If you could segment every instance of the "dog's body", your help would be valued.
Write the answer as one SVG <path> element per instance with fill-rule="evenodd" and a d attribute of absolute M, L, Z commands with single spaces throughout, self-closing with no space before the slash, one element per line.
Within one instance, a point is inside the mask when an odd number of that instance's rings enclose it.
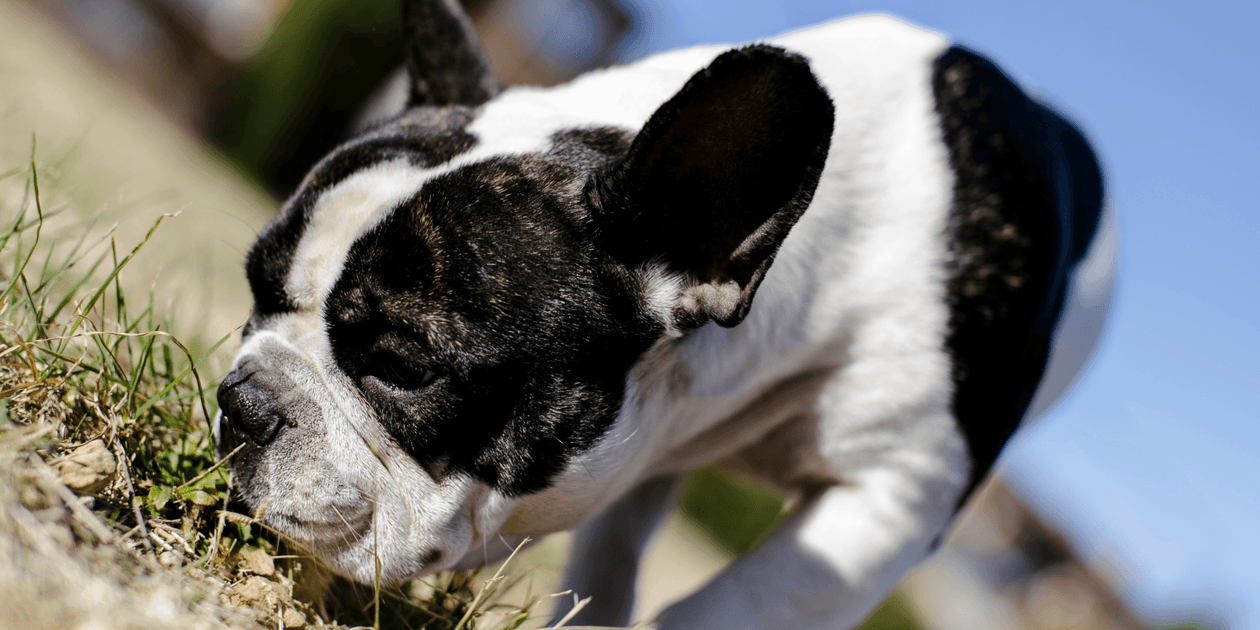
<path fill-rule="evenodd" d="M 222 450 L 249 443 L 232 465 L 247 499 L 271 525 L 310 546 L 341 573 L 371 582 L 379 555 L 384 581 L 492 561 L 522 539 L 581 526 L 568 578 L 579 596 L 594 596 L 582 621 L 614 625 L 628 620 L 636 558 L 660 517 L 672 507 L 681 474 L 708 462 L 732 462 L 798 496 L 796 512 L 777 532 L 694 595 L 669 608 L 660 623 L 671 628 L 833 628 L 856 624 L 931 549 L 1022 418 L 1040 413 L 1067 387 L 1096 343 L 1111 295 L 1114 236 L 1102 209 L 1100 168 L 1073 126 L 1029 99 L 984 59 L 931 33 L 882 17 L 862 17 L 797 32 L 752 48 L 707 47 L 669 53 L 549 89 L 517 88 L 499 94 L 473 42 L 454 65 L 471 75 L 453 82 L 413 50 L 411 108 L 348 143 L 321 162 L 252 249 L 246 269 L 257 301 L 237 364 L 221 388 Z M 449 4 L 411 7 L 412 29 L 419 19 L 452 18 Z"/>

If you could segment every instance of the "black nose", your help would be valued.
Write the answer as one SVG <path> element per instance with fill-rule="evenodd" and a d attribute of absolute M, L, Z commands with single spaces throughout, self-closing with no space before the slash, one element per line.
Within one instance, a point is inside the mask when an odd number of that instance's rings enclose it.
<path fill-rule="evenodd" d="M 274 439 L 285 421 L 279 407 L 275 405 L 276 393 L 266 386 L 267 379 L 262 369 L 247 362 L 227 375 L 219 387 L 217 397 L 222 415 L 221 421 L 227 433 L 245 436 L 256 445 L 265 445 Z"/>

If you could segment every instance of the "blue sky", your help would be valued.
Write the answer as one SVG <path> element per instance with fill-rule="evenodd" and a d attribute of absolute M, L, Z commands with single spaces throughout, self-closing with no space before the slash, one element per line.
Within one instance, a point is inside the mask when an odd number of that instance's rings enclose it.
<path fill-rule="evenodd" d="M 1260 328 L 1255 321 L 1260 305 L 1260 204 L 1254 194 L 1260 178 L 1260 88 L 1259 4 L 1253 3 L 1127 3 L 1072 0 L 949 3 L 906 1 L 637 0 L 645 15 L 643 30 L 624 52 L 627 59 L 678 46 L 758 38 L 850 13 L 885 11 L 944 33 L 994 58 L 1021 83 L 1058 104 L 1087 130 L 1106 163 L 1110 200 L 1120 215 L 1123 255 L 1118 295 L 1109 330 L 1094 364 L 1069 400 L 1007 448 L 1004 468 L 1043 513 L 1061 524 L 1084 552 L 1109 567 L 1130 585 L 1124 595 L 1152 622 L 1193 619 L 1201 608 L 1235 628 L 1260 628 L 1260 414 L 1249 393 L 1260 381 Z"/>

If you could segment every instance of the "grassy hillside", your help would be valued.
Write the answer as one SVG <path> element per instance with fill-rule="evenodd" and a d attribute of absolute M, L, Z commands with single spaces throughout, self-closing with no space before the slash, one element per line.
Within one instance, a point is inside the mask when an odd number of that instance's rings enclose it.
<path fill-rule="evenodd" d="M 493 628 L 522 622 L 531 611 L 495 603 L 512 581 L 492 575 L 446 575 L 392 590 L 353 586 L 332 579 L 299 547 L 261 526 L 233 496 L 209 429 L 215 381 L 227 366 L 238 327 L 251 306 L 241 271 L 242 254 L 275 205 L 207 150 L 173 129 L 143 103 L 101 79 L 97 70 L 65 48 L 46 25 L 12 4 L 0 3 L 0 207 L 0 556 L 0 628 L 398 627 Z"/>

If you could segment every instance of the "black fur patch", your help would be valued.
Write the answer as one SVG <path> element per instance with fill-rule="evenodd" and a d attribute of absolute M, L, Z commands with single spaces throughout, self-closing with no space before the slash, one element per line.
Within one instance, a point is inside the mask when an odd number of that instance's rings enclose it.
<path fill-rule="evenodd" d="M 772 46 L 754 45 L 722 53 L 709 66 L 692 76 L 680 91 L 654 112 L 630 147 L 627 157 L 596 178 L 593 195 L 605 226 L 603 243 L 608 250 L 631 267 L 658 258 L 673 270 L 697 278 L 697 286 L 709 289 L 695 292 L 675 310 L 674 318 L 681 329 L 695 328 L 711 320 L 725 327 L 737 325 L 747 314 L 756 291 L 780 244 L 810 203 L 829 150 L 835 108 L 803 57 Z"/>
<path fill-rule="evenodd" d="M 970 483 L 960 502 L 967 497 L 990 468 L 1022 418 L 1047 365 L 1051 336 L 1063 306 L 1067 279 L 1074 264 L 1080 260 L 1095 232 L 1101 207 L 1101 177 L 1096 159 L 1079 133 L 1062 118 L 1028 98 L 1011 80 L 986 59 L 962 47 L 952 47 L 935 62 L 933 81 L 935 99 L 956 180 L 947 231 L 949 245 L 948 298 L 950 309 L 948 349 L 953 359 L 954 413 L 968 442 L 973 464 Z"/>
<path fill-rule="evenodd" d="M 474 117 L 474 109 L 458 106 L 442 108 L 416 108 L 344 145 L 322 160 L 308 175 L 296 194 L 285 205 L 280 214 L 265 227 L 249 251 L 246 261 L 246 273 L 255 299 L 254 318 L 291 311 L 296 308 L 284 289 L 292 256 L 307 226 L 311 209 L 323 193 L 350 175 L 379 162 L 405 158 L 417 166 L 430 168 L 444 163 L 475 146 L 476 138 L 464 130 Z"/>
<path fill-rule="evenodd" d="M 406 0 L 402 6 L 407 40 L 407 68 L 412 81 L 408 105 L 480 105 L 497 95 L 502 89 L 478 40 L 471 24 L 456 0 Z"/>
<path fill-rule="evenodd" d="M 514 495 L 542 490 L 561 468 L 606 432 L 619 409 L 627 370 L 662 332 L 662 325 L 644 316 L 637 289 L 623 268 L 592 247 L 591 228 L 581 192 L 586 169 L 555 154 L 501 158 L 471 165 L 429 181 L 412 201 L 399 209 L 353 245 L 341 276 L 326 302 L 325 315 L 336 362 L 357 384 L 383 426 L 408 453 L 437 477 L 455 470 L 470 475 L 503 492 Z M 561 141 L 554 152 L 587 151 L 590 162 L 598 162 L 600 143 Z"/>
<path fill-rule="evenodd" d="M 618 159 L 626 155 L 635 137 L 634 133 L 611 127 L 565 130 L 552 135 L 553 147 L 550 153 L 563 159 L 568 163 L 594 169 L 608 164 L 611 160 Z"/>

